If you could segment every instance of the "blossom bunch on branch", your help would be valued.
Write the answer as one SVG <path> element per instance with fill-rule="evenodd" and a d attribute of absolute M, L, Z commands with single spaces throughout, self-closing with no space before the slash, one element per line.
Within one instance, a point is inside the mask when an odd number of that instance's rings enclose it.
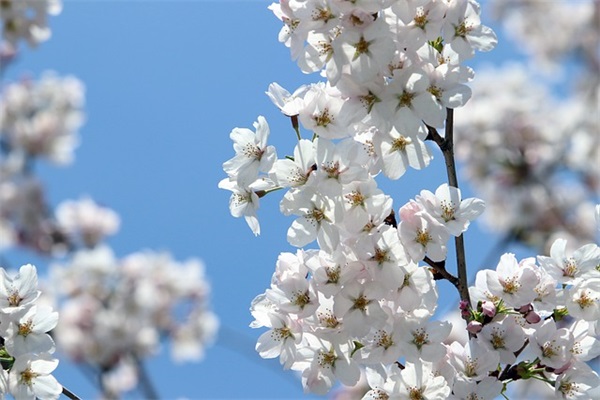
<path fill-rule="evenodd" d="M 261 196 L 285 189 L 279 211 L 294 218 L 287 232 L 288 242 L 300 250 L 280 254 L 269 288 L 252 302 L 253 328 L 266 328 L 255 348 L 263 358 L 279 358 L 284 368 L 300 372 L 305 390 L 324 395 L 338 382 L 351 386 L 356 385 L 363 370 L 369 386 L 363 393 L 365 399 L 447 399 L 494 398 L 506 392 L 508 383 L 524 379 L 544 380 L 554 387 L 556 395 L 568 398 L 584 397 L 600 383 L 599 376 L 584 363 L 598 355 L 598 326 L 596 318 L 600 295 L 597 285 L 600 248 L 591 243 L 568 258 L 560 241 L 551 257 L 519 261 L 505 253 L 495 271 L 479 271 L 475 287 L 468 287 L 463 233 L 485 209 L 482 199 L 461 197 L 454 159 L 454 109 L 465 105 L 472 93 L 467 84 L 475 74 L 465 63 L 478 51 L 489 51 L 497 44 L 494 32 L 480 22 L 480 6 L 473 0 L 356 1 L 326 0 L 283 0 L 269 7 L 284 24 L 279 36 L 303 72 L 320 72 L 326 81 L 304 86 L 291 93 L 274 82 L 266 93 L 290 121 L 298 140 L 291 155 L 279 159 L 275 147 L 268 145 L 269 127 L 265 117 L 258 117 L 254 131 L 236 127 L 231 134 L 236 155 L 222 165 L 228 176 L 218 186 L 231 191 L 230 207 L 233 217 L 244 217 L 255 234 L 260 233 L 257 212 Z M 395 212 L 392 198 L 377 186 L 382 176 L 397 181 L 409 168 L 422 169 L 428 166 L 436 148 L 445 159 L 447 180 L 433 192 L 425 189 Z M 436 320 L 439 280 L 447 280 L 459 291 L 464 327 L 465 344 L 450 340 L 451 323 Z M 569 264 L 577 271 L 573 281 L 559 282 L 556 268 L 566 270 Z M 456 274 L 452 272 L 447 243 L 454 238 Z M 305 248 L 315 242 L 318 248 Z M 304 139 L 303 129 L 311 133 Z"/>
<path fill-rule="evenodd" d="M 126 392 L 137 389 L 147 398 L 159 398 L 158 392 L 145 370 L 145 359 L 158 353 L 161 343 L 170 343 L 175 361 L 199 361 L 216 334 L 219 322 L 209 306 L 210 287 L 204 273 L 204 266 L 197 258 L 178 263 L 167 252 L 139 251 L 119 260 L 105 239 L 119 231 L 120 217 L 116 212 L 86 196 L 78 200 L 65 201 L 54 208 L 47 200 L 46 190 L 37 175 L 38 162 L 45 160 L 60 166 L 71 164 L 79 141 L 78 132 L 84 121 L 84 86 L 77 78 L 45 73 L 38 82 L 26 77 L 15 83 L 0 82 L 0 251 L 17 247 L 42 255 L 49 260 L 49 278 L 43 282 L 44 301 L 53 304 L 62 314 L 58 324 L 58 313 L 34 304 L 40 293 L 37 289 L 37 275 L 34 266 L 23 266 L 18 277 L 12 278 L 2 270 L 0 276 L 0 306 L 0 362 L 0 394 L 11 393 L 18 399 L 53 399 L 63 393 L 72 398 L 78 398 L 60 385 L 50 374 L 59 362 L 51 357 L 56 346 L 85 372 L 104 398 L 118 398 Z M 0 79 L 17 54 L 22 39 L 34 46 L 49 38 L 47 16 L 60 12 L 60 0 L 0 1 Z M 51 329 L 54 340 L 47 334 Z M 9 261 L 1 257 L 3 265 Z"/>
<path fill-rule="evenodd" d="M 22 266 L 14 277 L 9 275 L 4 269 L 0 269 L 0 338 L 2 345 L 0 349 L 0 395 L 10 394 L 19 399 L 58 399 L 64 389 L 51 374 L 58 365 L 58 359 L 54 358 L 55 344 L 53 339 L 48 333 L 56 327 L 58 320 L 58 313 L 53 311 L 51 307 L 38 304 L 40 294 L 36 267 L 30 264 Z"/>
<path fill-rule="evenodd" d="M 594 222 L 589 216 L 600 199 L 600 121 L 598 114 L 600 75 L 599 31 L 600 3 L 596 1 L 573 2 L 563 1 L 502 0 L 491 2 L 490 8 L 511 40 L 525 50 L 526 56 L 507 65 L 490 67 L 481 70 L 474 85 L 474 98 L 456 120 L 457 136 L 457 158 L 464 164 L 466 173 L 474 189 L 486 200 L 489 210 L 484 219 L 488 228 L 504 235 L 504 246 L 516 241 L 546 254 L 557 238 L 566 238 L 574 249 L 594 240 L 597 234 Z M 560 30 L 560 35 L 549 34 L 555 29 Z"/>

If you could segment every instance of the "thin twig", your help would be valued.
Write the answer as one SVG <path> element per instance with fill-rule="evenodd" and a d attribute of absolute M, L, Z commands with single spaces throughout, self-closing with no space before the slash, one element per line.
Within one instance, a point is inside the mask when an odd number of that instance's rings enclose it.
<path fill-rule="evenodd" d="M 445 126 L 445 131 L 443 139 L 435 128 L 427 126 L 428 132 L 427 140 L 433 140 L 440 148 L 444 157 L 448 179 L 448 185 L 459 188 L 455 164 L 453 145 L 453 110 L 448 108 Z M 458 283 L 455 285 L 459 293 L 461 300 L 465 301 L 470 304 L 470 297 L 468 287 L 466 261 L 463 236 L 461 235 L 455 238 L 455 243 L 457 266 Z"/>
<path fill-rule="evenodd" d="M 435 262 L 429 258 L 430 257 L 425 256 L 424 261 L 433 269 L 445 279 L 449 281 L 452 284 L 459 290 L 459 282 L 458 278 L 448 272 L 445 268 L 445 262 Z"/>
<path fill-rule="evenodd" d="M 62 393 L 67 397 L 72 400 L 81 400 L 80 398 L 68 389 L 66 387 L 62 386 Z"/>
<path fill-rule="evenodd" d="M 131 354 L 137 367 L 141 390 L 142 390 L 146 399 L 151 400 L 158 400 L 159 398 L 157 391 L 155 388 L 143 362 L 136 354 Z"/>

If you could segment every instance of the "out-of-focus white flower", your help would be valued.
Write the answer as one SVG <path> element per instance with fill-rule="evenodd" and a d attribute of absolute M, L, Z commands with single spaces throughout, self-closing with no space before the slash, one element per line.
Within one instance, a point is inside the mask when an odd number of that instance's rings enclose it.
<path fill-rule="evenodd" d="M 4 0 L 0 8 L 0 26 L 2 29 L 2 37 L 15 47 L 20 39 L 26 40 L 32 47 L 50 38 L 51 32 L 47 24 L 48 15 L 56 15 L 60 13 L 62 9 L 62 0 Z"/>
<path fill-rule="evenodd" d="M 86 246 L 93 247 L 104 239 L 104 237 L 116 233 L 119 228 L 120 222 L 119 216 L 112 210 L 108 208 L 100 206 L 89 197 L 85 197 L 77 201 L 66 200 L 58 205 L 55 212 L 58 223 L 66 232 L 72 235 L 79 235 Z"/>
<path fill-rule="evenodd" d="M 62 78 L 51 72 L 46 72 L 38 83 L 27 80 L 10 84 L 4 88 L 0 105 L 0 134 L 4 139 L 10 150 L 22 152 L 26 158 L 36 156 L 45 157 L 57 164 L 69 164 L 73 159 L 73 151 L 78 144 L 77 132 L 83 122 L 84 86 L 77 78 L 70 76 Z"/>
<path fill-rule="evenodd" d="M 174 260 L 166 253 L 141 252 L 132 254 L 119 261 L 108 247 L 98 246 L 92 249 L 84 249 L 75 253 L 69 264 L 53 266 L 51 272 L 59 289 L 57 302 L 61 305 L 61 322 L 56 329 L 57 346 L 75 360 L 101 366 L 108 371 L 120 368 L 131 358 L 143 358 L 155 353 L 161 336 L 172 339 L 173 358 L 179 360 L 196 360 L 202 357 L 205 348 L 213 341 L 218 325 L 218 320 L 208 306 L 209 287 L 205 279 L 203 265 L 198 259 L 181 263 Z M 184 309 L 190 311 L 181 314 Z"/>

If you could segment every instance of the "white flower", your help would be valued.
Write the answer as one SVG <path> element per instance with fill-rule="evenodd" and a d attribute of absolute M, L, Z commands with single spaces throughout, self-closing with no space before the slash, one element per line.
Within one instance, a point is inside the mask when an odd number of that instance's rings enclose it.
<path fill-rule="evenodd" d="M 450 234 L 454 236 L 459 236 L 466 231 L 471 221 L 481 214 L 484 210 L 485 204 L 482 200 L 475 198 L 461 199 L 461 190 L 445 183 L 436 189 L 435 195 L 429 191 L 425 190 L 421 191 L 420 195 L 416 197 L 416 201 L 420 203 L 427 211 L 431 215 L 439 222 L 446 227 Z"/>
<path fill-rule="evenodd" d="M 450 357 L 450 361 L 460 375 L 460 377 L 468 378 L 474 380 L 480 380 L 488 376 L 489 372 L 496 370 L 499 362 L 499 357 L 498 352 L 492 351 L 487 347 L 483 345 L 477 340 L 471 340 L 463 347 L 460 343 L 454 342 L 449 346 L 452 353 Z"/>
<path fill-rule="evenodd" d="M 314 143 L 309 140 L 303 139 L 299 141 L 294 150 L 294 155 L 292 160 L 287 158 L 285 159 L 276 160 L 269 174 L 270 178 L 278 185 L 284 187 L 297 187 L 306 184 L 313 175 L 316 168 L 316 151 Z"/>
<path fill-rule="evenodd" d="M 423 362 L 407 363 L 405 369 L 400 372 L 399 387 L 398 395 L 400 399 L 411 399 L 416 398 L 424 400 L 446 400 L 450 394 L 451 390 L 443 376 L 434 376 L 431 363 Z"/>
<path fill-rule="evenodd" d="M 259 197 L 257 193 L 263 191 L 273 188 L 273 183 L 267 178 L 260 178 L 248 185 L 245 185 L 230 178 L 225 178 L 219 182 L 218 187 L 232 192 L 229 203 L 230 212 L 232 216 L 238 218 L 243 216 L 251 230 L 256 235 L 260 235 L 260 227 L 256 212 L 259 206 Z"/>
<path fill-rule="evenodd" d="M 50 307 L 32 306 L 18 321 L 11 321 L 10 325 L 6 331 L 5 342 L 6 349 L 12 357 L 18 357 L 27 353 L 53 353 L 55 348 L 54 340 L 47 333 L 56 327 L 58 320 L 58 313 L 53 311 Z"/>
<path fill-rule="evenodd" d="M 249 185 L 257 179 L 259 172 L 267 173 L 271 168 L 276 158 L 275 148 L 272 146 L 266 146 L 270 131 L 266 119 L 260 115 L 254 124 L 255 132 L 245 128 L 235 128 L 231 131 L 230 135 L 236 154 L 233 158 L 227 161 L 223 165 L 224 171 L 232 178 L 245 185 Z"/>
<path fill-rule="evenodd" d="M 300 110 L 299 119 L 305 129 L 312 131 L 318 136 L 329 139 L 334 139 L 343 138 L 349 136 L 348 124 L 341 112 L 344 101 L 340 96 L 339 90 L 323 85 L 313 85 L 308 90 L 304 97 L 304 107 Z"/>
<path fill-rule="evenodd" d="M 447 338 L 453 326 L 448 322 L 434 321 L 430 321 L 412 318 L 401 319 L 398 328 L 401 339 L 401 347 L 405 356 L 407 361 L 414 362 L 422 361 L 435 362 L 440 361 L 446 354 L 446 348 L 442 343 Z"/>
<path fill-rule="evenodd" d="M 405 274 L 404 268 L 408 263 L 408 258 L 398 235 L 396 228 L 386 225 L 378 232 L 372 235 L 365 237 L 357 243 L 355 250 L 359 258 L 365 265 L 366 269 L 373 280 L 379 282 L 387 289 L 391 290 L 399 288 L 403 285 Z"/>
<path fill-rule="evenodd" d="M 37 398 L 50 400 L 54 399 L 58 399 L 62 392 L 62 387 L 51 374 L 58 365 L 58 360 L 52 358 L 47 354 L 33 355 L 35 354 L 27 354 L 16 358 L 9 374 L 9 391 L 16 399 L 25 400 L 33 400 Z"/>
<path fill-rule="evenodd" d="M 479 17 L 480 9 L 479 4 L 472 0 L 449 0 L 445 18 L 444 33 L 444 41 L 449 44 L 451 48 L 459 54 L 462 59 L 467 59 L 473 57 L 475 49 L 481 51 L 490 51 L 497 45 L 497 39 L 495 33 L 489 27 L 482 25 Z"/>
<path fill-rule="evenodd" d="M 322 194 L 333 197 L 341 194 L 342 190 L 342 185 L 348 184 L 354 181 L 362 181 L 366 180 L 368 176 L 363 166 L 367 159 L 367 154 L 359 143 L 351 139 L 344 140 L 336 143 L 326 139 L 318 138 L 315 140 L 317 169 L 315 174 L 317 187 Z"/>
<path fill-rule="evenodd" d="M 30 264 L 21 266 L 18 274 L 12 279 L 3 268 L 0 271 L 0 310 L 4 313 L 10 314 L 23 311 L 31 306 L 40 295 L 40 291 L 37 290 L 37 284 L 38 284 L 36 267 Z"/>
<path fill-rule="evenodd" d="M 400 237 L 408 253 L 415 262 L 423 260 L 426 254 L 434 261 L 440 261 L 445 260 L 447 251 L 446 243 L 449 237 L 445 228 L 431 217 L 419 204 L 412 200 L 403 206 L 399 211 L 401 222 L 399 227 Z"/>
<path fill-rule="evenodd" d="M 592 243 L 583 246 L 574 251 L 571 256 L 568 256 L 566 250 L 567 240 L 563 239 L 557 239 L 552 245 L 550 251 L 550 257 L 542 256 L 538 256 L 538 261 L 543 269 L 561 284 L 573 284 L 584 278 L 597 274 L 596 266 L 600 264 L 600 247 Z"/>
<path fill-rule="evenodd" d="M 84 87 L 80 80 L 70 76 L 61 78 L 52 73 L 47 73 L 36 83 L 27 81 L 11 84 L 3 90 L 3 100 L 0 104 L 0 130 L 6 134 L 15 150 L 22 151 L 25 155 L 46 157 L 57 164 L 69 164 L 73 158 L 73 152 L 78 143 L 77 132 L 83 122 L 84 118 L 82 110 L 84 101 Z"/>
<path fill-rule="evenodd" d="M 266 93 L 271 100 L 281 111 L 285 116 L 295 116 L 299 114 L 300 110 L 303 106 L 303 98 L 301 97 L 308 88 L 304 85 L 300 87 L 292 94 L 275 82 L 270 84 Z"/>
<path fill-rule="evenodd" d="M 302 329 L 299 323 L 286 316 L 279 314 L 269 314 L 271 326 L 269 330 L 265 332 L 257 339 L 256 350 L 262 358 L 268 359 L 280 356 L 281 364 L 288 370 L 296 359 L 296 346 L 301 342 L 302 336 Z"/>
<path fill-rule="evenodd" d="M 393 324 L 387 324 L 379 329 L 371 331 L 362 342 L 365 346 L 359 349 L 359 353 L 362 357 L 360 361 L 366 364 L 381 364 L 388 365 L 394 363 L 402 356 L 404 352 L 402 336 L 403 332 L 398 328 L 400 321 L 396 320 Z"/>
<path fill-rule="evenodd" d="M 377 329 L 384 325 L 387 317 L 378 300 L 383 297 L 385 291 L 378 282 L 369 282 L 362 284 L 355 282 L 346 285 L 334 298 L 334 312 L 336 316 L 343 318 L 346 330 L 352 335 L 362 336 L 368 333 L 372 329 Z"/>
<path fill-rule="evenodd" d="M 414 262 L 410 262 L 403 268 L 405 273 L 403 282 L 397 289 L 393 297 L 394 304 L 402 310 L 411 313 L 418 309 L 426 311 L 429 315 L 433 315 L 437 306 L 438 296 L 437 287 L 432 273 L 428 268 L 420 267 Z"/>
<path fill-rule="evenodd" d="M 320 248 L 326 251 L 333 252 L 337 247 L 340 241 L 339 230 L 337 223 L 341 222 L 341 216 L 342 206 L 336 203 L 330 198 L 324 196 L 313 188 L 306 188 L 302 191 L 296 190 L 292 192 L 288 192 L 281 201 L 281 209 L 285 215 L 293 214 L 300 216 L 294 220 L 287 233 L 287 239 L 290 244 L 297 247 L 302 247 L 317 239 Z"/>
<path fill-rule="evenodd" d="M 600 317 L 600 277 L 595 278 L 591 278 L 580 282 L 571 288 L 567 289 L 566 294 L 566 305 L 570 315 L 577 319 L 581 319 L 587 321 L 597 321 Z"/>
<path fill-rule="evenodd" d="M 318 292 L 316 292 L 311 281 L 302 276 L 290 276 L 280 282 L 274 282 L 266 292 L 267 299 L 277 306 L 281 312 L 296 314 L 301 318 L 312 315 L 319 305 L 318 298 Z M 269 323 L 272 327 L 273 322 Z"/>
<path fill-rule="evenodd" d="M 51 32 L 47 24 L 48 15 L 58 15 L 62 9 L 62 4 L 61 0 L 24 0 L 12 1 L 8 0 L 2 4 L 2 12 L 0 15 L 0 27 L 2 27 L 2 37 L 15 46 L 20 39 L 25 39 L 30 46 L 34 46 L 49 39 Z"/>
<path fill-rule="evenodd" d="M 384 174 L 391 179 L 397 179 L 403 176 L 409 166 L 418 170 L 422 169 L 428 166 L 433 157 L 430 150 L 423 141 L 427 134 L 423 126 L 419 125 L 415 131 L 407 130 L 400 130 L 393 128 L 385 133 L 379 133 L 373 136 L 373 144 L 382 160 Z"/>
<path fill-rule="evenodd" d="M 354 280 L 358 275 L 362 273 L 363 265 L 358 262 L 349 262 L 344 252 L 341 248 L 332 255 L 322 250 L 306 260 L 306 265 L 309 269 L 311 273 L 317 289 L 326 297 L 330 297 L 338 293 L 344 285 Z"/>
<path fill-rule="evenodd" d="M 562 368 L 571 359 L 571 355 L 569 351 L 572 347 L 574 342 L 573 334 L 565 328 L 558 329 L 553 319 L 548 319 L 536 328 L 535 332 L 529 337 L 531 350 L 540 360 L 541 364 L 555 369 Z"/>
<path fill-rule="evenodd" d="M 370 81 L 382 74 L 394 55 L 395 45 L 391 38 L 389 27 L 383 18 L 379 18 L 360 29 L 345 28 L 333 42 L 333 55 L 326 66 L 326 75 L 332 86 L 337 84 L 343 73 L 347 74 L 353 81 L 361 83 Z"/>
<path fill-rule="evenodd" d="M 407 135 L 416 135 L 420 127 L 424 122 L 429 125 L 436 127 L 443 126 L 444 121 L 446 114 L 445 110 L 441 109 L 433 96 L 428 90 L 430 83 L 428 76 L 419 67 L 409 67 L 403 70 L 398 70 L 394 71 L 394 75 L 382 102 L 374 106 L 385 109 L 384 113 L 396 129 L 401 132 L 405 131 Z"/>
<path fill-rule="evenodd" d="M 437 39 L 440 33 L 444 19 L 444 14 L 446 10 L 446 3 L 442 1 L 404 1 L 392 3 L 392 9 L 400 21 L 398 28 L 398 35 L 401 39 L 403 46 L 412 49 L 418 49 L 428 41 L 433 41 Z"/>
<path fill-rule="evenodd" d="M 495 271 L 489 270 L 486 271 L 486 282 L 490 293 L 495 296 L 504 300 L 506 305 L 518 308 L 530 303 L 535 299 L 537 294 L 534 290 L 539 282 L 539 278 L 532 267 L 524 259 L 520 264 L 515 258 L 514 254 L 506 253 L 501 258 Z"/>
<path fill-rule="evenodd" d="M 325 394 L 334 385 L 336 378 L 346 385 L 351 386 L 357 383 L 360 377 L 360 370 L 358 365 L 350 356 L 351 346 L 345 342 L 339 344 L 319 339 L 312 335 L 307 335 L 309 346 L 303 350 L 310 355 L 310 364 L 307 368 L 303 368 L 302 381 L 305 390 L 318 394 Z"/>
<path fill-rule="evenodd" d="M 557 377 L 555 384 L 556 395 L 563 399 L 580 399 L 582 400 L 591 398 L 589 391 L 600 386 L 600 376 L 585 363 L 575 363 Z"/>
<path fill-rule="evenodd" d="M 452 388 L 454 395 L 448 398 L 452 400 L 475 400 L 473 399 L 489 400 L 496 399 L 501 393 L 503 389 L 503 384 L 496 377 L 486 377 L 478 382 L 474 380 L 460 379 L 456 379 Z"/>
<path fill-rule="evenodd" d="M 120 220 L 118 214 L 109 208 L 100 206 L 92 199 L 87 196 L 77 201 L 64 201 L 58 205 L 55 212 L 58 223 L 70 234 L 79 234 L 86 245 L 92 247 L 101 241 L 106 236 L 116 233 L 120 224 Z"/>
<path fill-rule="evenodd" d="M 511 364 L 516 361 L 515 352 L 521 348 L 525 342 L 525 335 L 522 327 L 516 323 L 515 319 L 509 315 L 500 321 L 495 321 L 485 325 L 478 335 L 481 339 L 481 343 L 487 346 L 494 351 L 499 352 L 500 362 L 503 363 Z"/>
<path fill-rule="evenodd" d="M 344 225 L 347 230 L 355 234 L 361 231 L 373 220 L 373 216 L 383 214 L 388 217 L 392 209 L 392 199 L 381 190 L 377 188 L 377 182 L 369 175 L 366 180 L 356 181 L 343 185 L 342 195 L 344 208 Z"/>

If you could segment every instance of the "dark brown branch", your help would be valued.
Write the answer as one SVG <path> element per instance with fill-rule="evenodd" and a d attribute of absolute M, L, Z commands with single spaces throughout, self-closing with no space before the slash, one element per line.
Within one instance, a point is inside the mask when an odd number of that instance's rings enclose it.
<path fill-rule="evenodd" d="M 449 185 L 454 187 L 459 188 L 455 164 L 454 154 L 453 133 L 453 110 L 448 108 L 446 120 L 444 137 L 442 138 L 436 129 L 427 125 L 428 133 L 427 140 L 432 140 L 439 146 L 443 154 L 445 162 Z M 455 245 L 456 251 L 458 283 L 454 284 L 459 292 L 461 300 L 465 301 L 470 305 L 470 298 L 468 288 L 466 261 L 463 236 L 455 237 Z"/>
<path fill-rule="evenodd" d="M 72 400 L 81 400 L 80 398 L 68 389 L 66 387 L 62 386 L 62 394 L 63 394 L 67 397 Z"/>
<path fill-rule="evenodd" d="M 444 279 L 448 280 L 452 284 L 459 290 L 459 282 L 458 278 L 448 272 L 445 268 L 445 261 L 437 262 L 432 260 L 426 256 L 424 260 L 432 269 Z"/>

